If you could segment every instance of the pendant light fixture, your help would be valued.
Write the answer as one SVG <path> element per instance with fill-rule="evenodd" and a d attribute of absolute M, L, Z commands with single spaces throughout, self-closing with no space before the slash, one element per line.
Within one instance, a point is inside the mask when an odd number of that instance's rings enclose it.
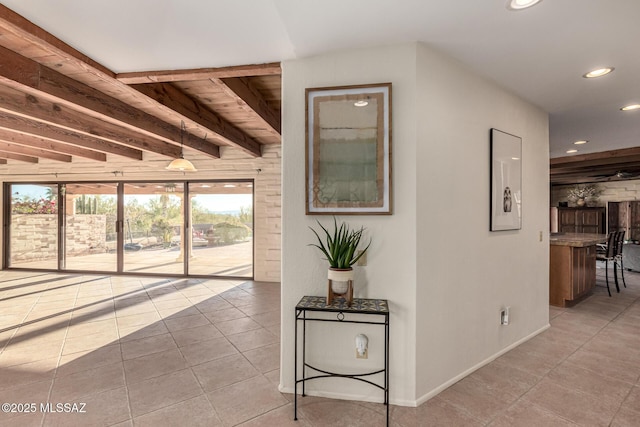
<path fill-rule="evenodd" d="M 184 158 L 183 151 L 183 139 L 186 132 L 186 127 L 184 121 L 181 121 L 181 125 L 180 140 L 181 146 L 180 157 L 173 160 L 166 168 L 167 170 L 178 171 L 197 171 L 197 170 L 192 163 Z"/>

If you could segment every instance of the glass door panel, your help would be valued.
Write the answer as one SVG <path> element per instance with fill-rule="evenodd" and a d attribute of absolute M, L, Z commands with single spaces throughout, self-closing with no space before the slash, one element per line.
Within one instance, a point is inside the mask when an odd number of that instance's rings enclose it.
<path fill-rule="evenodd" d="M 63 185 L 65 197 L 65 236 L 63 269 L 72 270 L 97 271 L 117 271 L 117 232 L 116 228 L 117 212 L 117 183 L 69 183 Z"/>
<path fill-rule="evenodd" d="M 189 183 L 190 210 L 192 229 L 192 249 L 188 264 L 190 275 L 207 275 L 245 277 L 249 278 L 253 277 L 253 182 L 223 182 Z"/>
<path fill-rule="evenodd" d="M 10 189 L 11 199 L 9 232 L 10 236 L 8 266 L 16 268 L 43 269 L 58 269 L 58 184 L 11 184 Z"/>
<path fill-rule="evenodd" d="M 123 272 L 130 272 L 166 274 L 184 274 L 184 256 L 186 247 L 184 236 L 183 215 L 184 183 L 126 183 L 124 187 L 124 219 L 123 223 L 124 241 L 124 259 Z"/>

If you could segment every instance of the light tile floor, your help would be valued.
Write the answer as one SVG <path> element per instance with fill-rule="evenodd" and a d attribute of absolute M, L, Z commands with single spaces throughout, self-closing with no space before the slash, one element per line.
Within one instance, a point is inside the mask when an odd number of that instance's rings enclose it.
<path fill-rule="evenodd" d="M 0 413 L 0 425 L 23 426 L 236 426 L 384 426 L 384 405 L 307 397 L 299 399 L 299 422 L 292 421 L 292 396 L 277 392 L 279 377 L 280 286 L 272 283 L 167 279 L 12 272 L 0 272 L 0 403 L 37 404 L 35 413 Z M 628 287 L 609 299 L 604 288 L 597 288 L 593 295 L 573 308 L 550 310 L 552 328 L 460 381 L 418 408 L 391 407 L 392 426 L 496 426 L 585 425 L 640 426 L 640 274 L 626 273 Z M 85 413 L 42 413 L 39 403 L 86 403 Z"/>

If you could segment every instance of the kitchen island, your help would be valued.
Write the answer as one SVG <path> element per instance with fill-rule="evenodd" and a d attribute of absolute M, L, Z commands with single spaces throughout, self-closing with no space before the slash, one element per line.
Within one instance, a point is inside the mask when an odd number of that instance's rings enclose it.
<path fill-rule="evenodd" d="M 550 240 L 549 301 L 551 305 L 562 307 L 571 305 L 584 296 L 595 286 L 596 272 L 596 244 L 606 242 L 607 235 L 603 234 L 573 233 L 551 233 Z"/>

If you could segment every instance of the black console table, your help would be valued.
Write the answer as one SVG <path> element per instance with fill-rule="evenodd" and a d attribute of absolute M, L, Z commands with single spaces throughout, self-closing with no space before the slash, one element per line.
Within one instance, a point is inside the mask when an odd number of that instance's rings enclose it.
<path fill-rule="evenodd" d="M 294 420 L 297 420 L 297 406 L 298 384 L 302 382 L 302 396 L 305 396 L 305 382 L 313 379 L 334 377 L 354 379 L 374 386 L 384 391 L 384 403 L 386 407 L 386 422 L 389 426 L 389 310 L 387 300 L 377 299 L 362 299 L 354 298 L 351 306 L 347 305 L 346 301 L 342 298 L 336 300 L 328 306 L 326 297 L 312 296 L 304 296 L 295 307 L 295 353 L 294 368 L 295 372 L 294 379 Z M 385 330 L 384 355 L 384 368 L 360 374 L 349 374 L 332 372 L 312 366 L 306 362 L 306 324 L 309 321 L 383 325 Z M 298 379 L 298 321 L 302 322 L 302 377 Z M 383 373 L 384 380 L 382 385 L 375 383 L 365 377 Z M 371 315 L 376 316 L 376 321 L 356 320 L 353 315 Z M 335 318 L 313 316 L 318 313 L 336 313 Z M 307 368 L 313 371 L 312 375 L 307 376 Z"/>

